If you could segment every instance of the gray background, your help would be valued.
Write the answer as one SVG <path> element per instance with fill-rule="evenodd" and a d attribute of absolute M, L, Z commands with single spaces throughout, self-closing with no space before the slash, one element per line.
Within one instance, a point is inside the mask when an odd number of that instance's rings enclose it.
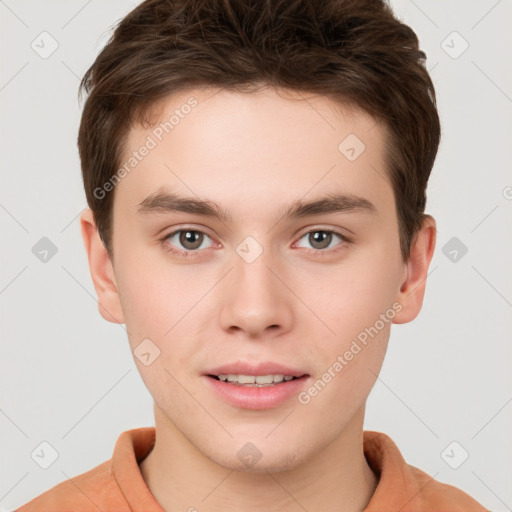
<path fill-rule="evenodd" d="M 116 439 L 123 430 L 153 424 L 152 400 L 138 373 L 129 350 L 124 326 L 107 323 L 99 314 L 77 218 L 86 204 L 82 187 L 76 143 L 80 111 L 77 95 L 79 80 L 110 35 L 110 27 L 140 2 L 133 0 L 46 1 L 0 0 L 0 40 L 1 162 L 0 217 L 2 240 L 0 287 L 1 327 L 1 405 L 0 510 L 11 510 L 59 482 L 85 472 L 111 457 Z M 512 4 L 510 0 L 453 1 L 399 0 L 392 2 L 393 9 L 418 33 L 438 95 L 443 138 L 428 190 L 427 211 L 437 219 L 438 241 L 428 280 L 423 310 L 413 323 L 393 326 L 387 359 L 368 401 L 365 429 L 386 432 L 395 441 L 407 462 L 420 468 L 441 481 L 460 487 L 493 511 L 512 510 L 512 382 L 512 273 L 510 267 L 512 252 L 512 114 L 511 32 Z M 54 463 L 45 470 L 30 456 L 46 440 L 59 454 Z M 57 247 L 57 254 L 42 263 L 31 250 L 45 236 Z M 42 32 L 46 30 L 59 45 L 53 54 L 44 59 L 31 47 L 32 41 L 40 53 L 51 49 L 52 40 Z M 458 465 L 466 450 L 470 457 L 455 470 L 447 464 Z M 449 254 L 458 243 L 458 260 Z M 462 257 L 461 244 L 468 248 Z"/>

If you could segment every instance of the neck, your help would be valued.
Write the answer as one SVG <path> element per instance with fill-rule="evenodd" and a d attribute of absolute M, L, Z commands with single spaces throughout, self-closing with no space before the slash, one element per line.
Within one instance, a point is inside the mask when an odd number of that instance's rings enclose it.
<path fill-rule="evenodd" d="M 248 511 L 265 511 L 294 512 L 301 508 L 311 512 L 343 510 L 347 512 L 363 512 L 374 492 L 379 480 L 369 466 L 363 453 L 363 432 L 364 406 L 336 439 L 311 458 L 293 469 L 273 473 L 236 471 L 220 466 L 200 452 L 182 435 L 159 408 L 155 407 L 156 440 L 153 450 L 140 464 L 141 473 L 152 494 L 166 512 L 193 510 L 215 512 Z"/>

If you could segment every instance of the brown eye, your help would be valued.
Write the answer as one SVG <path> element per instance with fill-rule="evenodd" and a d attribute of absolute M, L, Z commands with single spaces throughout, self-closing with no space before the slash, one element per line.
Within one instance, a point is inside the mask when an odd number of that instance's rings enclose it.
<path fill-rule="evenodd" d="M 170 247 L 170 250 L 181 254 L 189 252 L 199 252 L 198 249 L 204 249 L 210 247 L 212 244 L 204 246 L 204 242 L 209 239 L 211 240 L 209 236 L 201 231 L 193 229 L 188 229 L 180 229 L 173 232 L 166 236 L 162 241 L 165 245 Z"/>
<path fill-rule="evenodd" d="M 200 247 L 202 243 L 203 239 L 203 233 L 197 231 L 189 230 L 182 230 L 179 236 L 179 241 L 185 249 L 194 250 Z"/>
<path fill-rule="evenodd" d="M 327 248 L 330 244 L 332 240 L 332 232 L 324 231 L 315 231 L 309 233 L 308 241 L 309 241 L 314 249 L 319 249 L 319 250 Z"/>
<path fill-rule="evenodd" d="M 339 248 L 343 248 L 347 244 L 351 242 L 346 236 L 331 230 L 315 229 L 303 235 L 300 240 L 305 239 L 310 246 L 302 246 L 308 248 L 312 251 L 316 251 L 319 253 L 332 253 L 340 246 Z M 341 242 L 337 244 L 333 243 L 337 237 Z"/>

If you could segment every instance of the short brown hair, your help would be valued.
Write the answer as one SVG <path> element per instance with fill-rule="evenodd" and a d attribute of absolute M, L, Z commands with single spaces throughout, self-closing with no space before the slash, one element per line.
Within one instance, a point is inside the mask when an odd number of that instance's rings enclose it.
<path fill-rule="evenodd" d="M 112 258 L 112 217 L 114 193 L 102 194 L 94 193 L 116 175 L 129 130 L 136 123 L 144 124 L 150 107 L 170 94 L 193 87 L 210 86 L 236 91 L 250 92 L 264 85 L 323 95 L 341 104 L 354 104 L 385 124 L 389 135 L 386 147 L 387 171 L 393 188 L 398 219 L 401 255 L 405 262 L 409 257 L 411 243 L 425 216 L 426 187 L 437 152 L 440 138 L 440 126 L 433 83 L 425 67 L 426 54 L 419 49 L 418 38 L 412 29 L 398 20 L 383 0 L 146 0 L 122 19 L 109 40 L 81 81 L 79 92 L 88 94 L 83 110 L 78 139 L 83 181 L 88 204 L 93 212 L 101 239 Z"/>

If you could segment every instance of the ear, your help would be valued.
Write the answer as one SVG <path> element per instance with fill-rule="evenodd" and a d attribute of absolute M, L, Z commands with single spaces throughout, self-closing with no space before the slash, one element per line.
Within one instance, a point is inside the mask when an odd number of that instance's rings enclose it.
<path fill-rule="evenodd" d="M 395 316 L 392 322 L 397 324 L 411 322 L 419 313 L 421 309 L 425 292 L 427 274 L 436 244 L 436 224 L 435 220 L 432 216 L 428 215 L 423 222 L 422 227 L 417 233 L 412 241 L 410 255 L 406 265 L 405 277 L 396 300 L 403 307 Z"/>
<path fill-rule="evenodd" d="M 98 309 L 103 318 L 108 321 L 114 323 L 125 323 L 124 314 L 122 309 L 117 287 L 113 266 L 107 251 L 99 235 L 91 208 L 86 208 L 82 213 L 80 217 L 81 231 L 84 244 L 87 253 L 91 275 L 96 291 L 98 298 Z"/>

